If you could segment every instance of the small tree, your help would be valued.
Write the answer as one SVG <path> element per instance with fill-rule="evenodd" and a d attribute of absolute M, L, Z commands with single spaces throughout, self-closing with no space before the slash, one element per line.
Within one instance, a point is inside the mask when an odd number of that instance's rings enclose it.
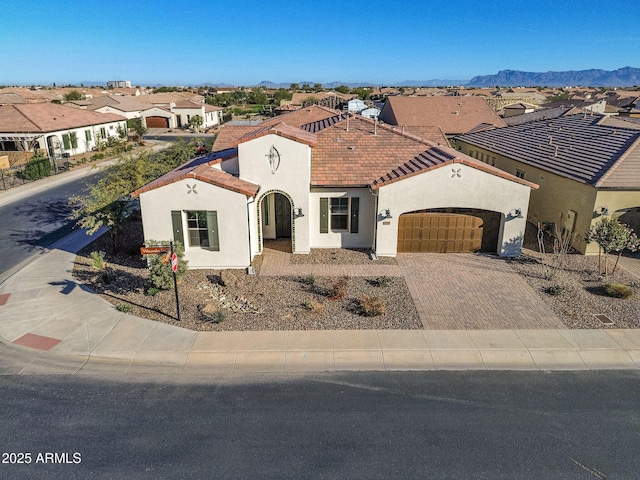
<path fill-rule="evenodd" d="M 159 254 L 157 255 L 151 255 L 148 260 L 150 272 L 150 279 L 155 288 L 165 290 L 173 289 L 173 273 L 170 261 L 165 261 L 166 254 Z M 187 270 L 187 262 L 184 258 L 184 248 L 180 242 L 175 242 L 174 247 L 174 251 L 178 258 L 178 268 L 176 272 L 177 279 L 180 280 Z M 145 244 L 151 246 L 160 244 L 165 245 L 170 242 L 164 242 L 150 241 Z"/>
<path fill-rule="evenodd" d="M 628 226 L 620 223 L 617 219 L 605 217 L 597 224 L 589 229 L 586 238 L 587 243 L 596 242 L 599 246 L 599 252 L 598 273 L 602 273 L 601 268 L 601 257 L 604 252 L 605 258 L 605 268 L 604 275 L 608 275 L 608 255 L 612 252 L 621 252 L 629 245 L 636 245 L 632 242 L 630 243 L 631 236 L 633 232 Z"/>
<path fill-rule="evenodd" d="M 72 101 L 84 100 L 85 96 L 80 92 L 76 90 L 73 90 L 64 95 L 64 98 L 67 102 Z"/>
<path fill-rule="evenodd" d="M 194 129 L 196 133 L 199 133 L 199 130 L 203 123 L 203 118 L 199 115 L 195 115 L 191 117 L 189 121 L 189 125 Z"/>
<path fill-rule="evenodd" d="M 138 137 L 141 143 L 142 139 L 143 135 L 147 133 L 147 129 L 143 122 L 142 118 L 138 117 L 139 118 L 134 118 L 131 123 L 132 127 L 131 127 L 134 131 Z"/>

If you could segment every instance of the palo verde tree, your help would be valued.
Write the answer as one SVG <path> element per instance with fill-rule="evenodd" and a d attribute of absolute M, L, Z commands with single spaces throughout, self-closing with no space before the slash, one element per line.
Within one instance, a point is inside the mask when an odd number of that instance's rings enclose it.
<path fill-rule="evenodd" d="M 191 117 L 189 121 L 189 125 L 194 129 L 196 133 L 199 133 L 200 127 L 201 127 L 203 123 L 203 118 L 199 115 L 195 115 Z"/>
<path fill-rule="evenodd" d="M 187 161 L 195 156 L 197 142 L 193 141 L 187 144 L 181 141 L 175 143 L 165 150 L 151 154 L 147 152 L 133 157 L 126 157 L 118 160 L 113 164 L 107 167 L 98 182 L 90 186 L 80 195 L 70 197 L 69 202 L 72 207 L 72 213 L 70 218 L 75 220 L 80 227 L 87 229 L 87 234 L 92 234 L 104 227 L 109 228 L 112 240 L 112 248 L 114 252 L 118 250 L 118 237 L 125 220 L 138 206 L 137 202 L 130 196 L 132 192 Z"/>
<path fill-rule="evenodd" d="M 618 254 L 612 273 L 614 273 L 619 259 L 625 248 L 635 252 L 640 246 L 640 242 L 631 228 L 624 224 L 622 224 L 616 219 L 607 217 L 603 217 L 600 221 L 588 231 L 586 239 L 587 243 L 596 242 L 599 247 L 599 252 L 598 273 L 602 273 L 601 268 L 601 257 L 604 252 L 605 258 L 605 268 L 604 275 L 608 275 L 608 255 L 612 252 L 617 252 Z"/>

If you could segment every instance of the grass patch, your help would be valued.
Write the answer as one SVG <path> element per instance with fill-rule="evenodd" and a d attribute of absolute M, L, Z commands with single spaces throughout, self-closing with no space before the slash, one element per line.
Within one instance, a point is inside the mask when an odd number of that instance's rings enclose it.
<path fill-rule="evenodd" d="M 617 283 L 609 283 L 604 285 L 604 291 L 609 297 L 626 299 L 631 297 L 633 293 L 632 288 L 626 285 Z"/>

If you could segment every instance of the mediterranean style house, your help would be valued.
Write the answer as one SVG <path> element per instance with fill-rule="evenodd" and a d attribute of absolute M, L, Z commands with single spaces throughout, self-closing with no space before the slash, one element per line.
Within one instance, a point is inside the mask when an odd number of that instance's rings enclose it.
<path fill-rule="evenodd" d="M 101 113 L 50 103 L 24 103 L 4 106 L 0 107 L 0 152 L 32 152 L 36 149 L 41 149 L 52 158 L 57 158 L 89 152 L 96 146 L 98 141 L 118 136 L 120 131 L 126 131 L 126 119 L 122 116 L 111 113 Z"/>
<path fill-rule="evenodd" d="M 483 251 L 504 256 L 519 255 L 524 232 L 530 193 L 537 185 L 452 149 L 449 145 L 422 138 L 363 117 L 322 107 L 312 106 L 268 120 L 257 126 L 224 126 L 210 154 L 195 158 L 134 192 L 140 201 L 145 240 L 161 241 L 176 240 L 185 244 L 185 256 L 191 268 L 248 268 L 270 239 L 288 239 L 292 254 L 307 254 L 311 248 L 363 248 L 378 256 L 394 256 L 399 252 L 470 252 Z M 444 138 L 438 129 L 431 131 L 437 139 Z"/>
<path fill-rule="evenodd" d="M 532 193 L 527 220 L 555 234 L 557 228 L 561 231 L 568 229 L 573 232 L 572 246 L 584 254 L 598 254 L 598 244 L 586 244 L 585 233 L 604 216 L 613 215 L 640 233 L 640 130 L 622 127 L 620 121 L 600 115 L 585 113 L 532 122 L 457 136 L 455 142 L 461 152 L 476 159 L 539 185 L 539 189 Z"/>

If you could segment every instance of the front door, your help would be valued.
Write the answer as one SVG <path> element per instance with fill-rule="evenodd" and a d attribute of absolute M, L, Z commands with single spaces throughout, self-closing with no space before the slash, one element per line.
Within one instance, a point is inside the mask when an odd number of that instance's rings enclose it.
<path fill-rule="evenodd" d="M 276 236 L 278 238 L 291 238 L 291 205 L 289 199 L 285 196 L 276 192 L 274 195 L 275 203 Z"/>

